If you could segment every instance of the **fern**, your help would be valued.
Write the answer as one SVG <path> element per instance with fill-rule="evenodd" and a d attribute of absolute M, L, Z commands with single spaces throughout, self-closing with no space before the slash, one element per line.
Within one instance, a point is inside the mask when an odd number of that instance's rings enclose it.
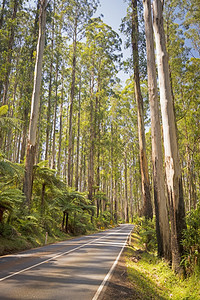
<path fill-rule="evenodd" d="M 8 112 L 8 105 L 4 105 L 0 107 L 0 117 L 4 115 Z"/>

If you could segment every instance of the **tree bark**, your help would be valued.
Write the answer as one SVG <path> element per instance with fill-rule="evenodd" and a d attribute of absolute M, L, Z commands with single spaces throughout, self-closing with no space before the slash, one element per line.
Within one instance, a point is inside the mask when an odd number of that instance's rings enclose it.
<path fill-rule="evenodd" d="M 45 191 L 46 185 L 45 183 L 42 184 L 41 199 L 41 216 L 43 216 L 45 211 L 45 197 L 44 199 L 45 195 Z"/>
<path fill-rule="evenodd" d="M 125 150 L 124 165 L 124 170 L 125 174 L 124 172 L 125 188 L 125 208 L 124 206 L 125 210 L 125 222 L 128 223 L 129 223 L 129 211 L 128 196 L 128 181 L 127 166 L 127 149 Z"/>
<path fill-rule="evenodd" d="M 143 206 L 143 215 L 147 218 L 152 219 L 153 213 L 151 201 L 150 186 L 148 173 L 148 169 L 146 153 L 145 128 L 144 130 L 144 119 L 143 100 L 140 86 L 139 65 L 138 42 L 138 33 L 139 35 L 138 27 L 137 4 L 137 0 L 132 0 L 132 48 L 133 52 L 134 74 L 135 90 L 135 94 L 138 110 L 138 132 L 139 140 L 140 162 L 141 178 L 142 184 Z"/>
<path fill-rule="evenodd" d="M 72 121 L 73 113 L 74 99 L 75 89 L 76 69 L 76 59 L 77 39 L 77 17 L 75 20 L 74 32 L 73 43 L 73 52 L 72 71 L 72 78 L 70 96 L 70 104 L 69 123 L 69 134 L 68 153 L 68 185 L 71 186 L 72 186 L 73 177 L 72 168 L 72 158 L 73 138 L 73 126 Z"/>
<path fill-rule="evenodd" d="M 93 195 L 94 177 L 94 142 L 95 138 L 94 119 L 94 98 L 93 100 L 94 94 L 94 90 L 93 92 L 94 84 L 94 75 L 93 70 L 91 75 L 90 92 L 90 144 L 89 157 L 88 176 L 88 198 L 91 202 L 91 204 L 94 204 L 93 199 Z M 92 220 L 93 222 L 93 217 L 94 213 L 92 213 Z"/>
<path fill-rule="evenodd" d="M 150 102 L 151 120 L 152 151 L 153 174 L 154 192 L 154 198 L 156 218 L 156 225 L 158 248 L 158 255 L 168 260 L 171 260 L 170 230 L 169 223 L 167 204 L 167 199 L 165 193 L 165 187 L 164 176 L 163 163 L 162 146 L 161 133 L 158 98 L 157 82 L 156 69 L 154 47 L 153 28 L 152 24 L 151 7 L 151 0 L 143 0 L 144 13 L 145 27 L 146 38 L 147 60 L 148 81 L 149 101 Z"/>
<path fill-rule="evenodd" d="M 79 90 L 78 105 L 79 103 L 78 118 L 78 124 L 77 141 L 77 149 L 76 164 L 76 168 L 75 183 L 75 187 L 78 192 L 79 186 L 79 163 L 80 147 L 80 124 L 81 108 L 81 77 L 80 79 Z"/>
<path fill-rule="evenodd" d="M 51 56 L 49 74 L 49 80 L 48 97 L 47 115 L 47 119 L 46 136 L 46 140 L 45 145 L 46 143 L 45 154 L 45 160 L 48 160 L 49 158 L 49 139 L 50 135 L 51 119 L 51 106 L 52 88 L 52 77 L 53 69 L 54 51 L 54 32 L 55 28 L 54 21 L 54 16 L 53 18 L 52 27 L 51 44 Z M 54 15 L 55 13 L 55 0 L 54 2 Z M 49 161 L 49 167 L 50 165 L 50 159 Z"/>
<path fill-rule="evenodd" d="M 5 78 L 3 86 L 4 86 L 3 92 L 3 96 L 2 105 L 6 105 L 7 103 L 7 95 L 9 83 L 9 78 L 11 70 L 12 51 L 14 41 L 15 27 L 13 23 L 16 18 L 18 6 L 20 1 L 16 0 L 14 2 L 12 18 L 12 23 L 11 28 L 10 35 L 8 43 L 8 47 L 7 51 L 8 55 L 7 54 L 6 69 Z"/>
<path fill-rule="evenodd" d="M 153 0 L 153 25 L 155 34 L 157 58 L 160 93 L 160 97 L 164 139 L 165 161 L 166 178 L 168 198 L 170 211 L 171 231 L 172 266 L 173 270 L 181 275 L 184 269 L 180 266 L 181 260 L 181 256 L 183 252 L 183 248 L 181 244 L 182 233 L 185 226 L 185 212 L 183 195 L 181 174 L 181 170 L 179 160 L 177 136 L 172 96 L 169 73 L 169 68 L 166 48 L 165 35 L 163 23 L 163 2 L 159 0 Z"/>
<path fill-rule="evenodd" d="M 52 149 L 51 166 L 52 169 L 55 169 L 56 167 L 56 128 L 57 114 L 57 110 L 58 94 L 58 59 L 57 57 L 56 66 L 56 71 L 55 86 L 56 84 L 55 91 L 55 102 L 54 111 L 53 128 L 53 134 Z"/>
<path fill-rule="evenodd" d="M 45 40 L 46 15 L 46 10 L 47 0 L 41 0 L 40 14 L 39 21 L 39 34 L 37 48 L 34 79 L 34 84 L 32 98 L 31 109 L 31 113 L 29 127 L 28 145 L 27 147 L 25 167 L 24 189 L 25 197 L 26 197 L 25 204 L 30 208 L 32 191 L 33 175 L 33 168 L 35 157 L 36 139 L 37 125 L 39 113 L 40 99 L 40 91 L 42 75 L 42 64 L 44 48 Z"/>
<path fill-rule="evenodd" d="M 61 164 L 61 155 L 62 141 L 63 125 L 63 111 L 64 95 L 64 82 L 63 73 L 62 76 L 62 83 L 61 96 L 60 113 L 60 126 L 59 137 L 59 141 L 58 158 L 57 167 L 58 173 L 60 176 L 61 172 L 60 168 Z"/>

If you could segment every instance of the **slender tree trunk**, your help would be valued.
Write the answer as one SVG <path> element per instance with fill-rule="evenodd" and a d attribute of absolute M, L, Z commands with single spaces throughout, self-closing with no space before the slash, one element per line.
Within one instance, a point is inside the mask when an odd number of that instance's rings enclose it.
<path fill-rule="evenodd" d="M 3 96 L 2 105 L 6 105 L 7 103 L 7 95 L 9 83 L 9 78 L 11 69 L 12 53 L 12 49 L 14 41 L 14 36 L 15 30 L 14 21 L 16 18 L 18 6 L 19 5 L 19 1 L 17 0 L 15 0 L 14 3 L 13 9 L 11 30 L 9 39 L 8 44 L 8 48 L 7 53 L 8 53 L 6 65 L 7 65 L 7 69 L 6 70 L 4 82 L 3 86 L 4 86 L 3 92 Z"/>
<path fill-rule="evenodd" d="M 39 14 L 40 0 L 38 0 L 37 4 L 37 8 L 35 18 L 33 32 L 32 34 L 33 38 L 33 43 L 30 52 L 30 65 L 27 73 L 29 77 L 29 82 L 33 83 L 34 69 L 34 57 L 35 45 L 37 41 L 38 31 L 38 24 Z M 24 161 L 26 150 L 27 136 L 29 121 L 28 116 L 30 109 L 30 102 L 28 101 L 24 101 L 23 106 L 23 120 L 24 120 L 22 133 L 23 132 L 22 138 L 21 149 L 20 158 L 20 162 L 23 163 Z M 32 87 L 32 85 L 28 84 L 24 91 L 22 86 L 20 93 L 20 98 L 22 98 L 23 93 L 26 93 L 28 99 L 31 99 Z"/>
<path fill-rule="evenodd" d="M 118 221 L 118 182 L 116 178 L 115 181 L 115 187 L 114 202 L 114 218 L 116 225 Z"/>
<path fill-rule="evenodd" d="M 73 41 L 73 52 L 72 71 L 72 78 L 70 96 L 70 104 L 69 123 L 69 134 L 68 153 L 68 185 L 71 186 L 72 186 L 73 175 L 72 174 L 72 169 L 73 165 L 72 161 L 72 157 L 73 137 L 73 123 L 72 125 L 73 112 L 74 100 L 75 90 L 76 70 L 76 60 L 77 40 L 77 17 L 75 20 L 74 34 Z"/>
<path fill-rule="evenodd" d="M 93 90 L 94 86 L 94 75 L 93 71 L 91 76 L 90 91 L 90 148 L 89 157 L 88 176 L 88 198 L 91 202 L 91 204 L 94 204 L 93 199 L 93 195 L 94 177 L 94 144 L 95 138 L 94 119 L 94 98 L 93 100 L 94 94 Z M 93 221 L 93 217 L 94 213 L 92 213 L 92 219 Z"/>
<path fill-rule="evenodd" d="M 162 115 L 164 141 L 165 159 L 165 163 L 167 187 L 168 198 L 170 210 L 171 232 L 172 263 L 172 269 L 181 275 L 183 271 L 180 265 L 181 261 L 181 257 L 183 250 L 181 243 L 182 233 L 185 226 L 185 214 L 182 185 L 181 170 L 179 161 L 178 146 L 175 119 L 173 105 L 172 95 L 170 82 L 168 61 L 166 48 L 165 35 L 163 23 L 163 2 L 159 0 L 155 0 L 153 3 L 153 14 L 154 18 L 153 21 L 156 44 L 156 48 L 158 67 L 158 73 L 160 92 L 161 111 Z"/>
<path fill-rule="evenodd" d="M 140 86 L 139 67 L 138 41 L 138 37 L 139 33 L 138 28 L 137 3 L 137 0 L 132 0 L 132 48 L 133 52 L 134 74 L 135 90 L 135 94 L 138 110 L 138 130 L 139 140 L 140 162 L 141 177 L 142 183 L 143 207 L 143 215 L 147 218 L 151 218 L 152 220 L 153 215 L 153 211 L 151 201 L 150 186 L 148 173 L 148 169 L 146 153 L 145 128 L 144 130 L 144 117 L 143 100 Z"/>
<path fill-rule="evenodd" d="M 51 166 L 52 169 L 55 169 L 56 165 L 56 128 L 57 114 L 57 110 L 58 94 L 58 59 L 57 57 L 56 68 L 56 72 L 55 85 L 56 83 L 55 92 L 55 102 L 54 111 L 53 128 L 53 134 L 52 149 Z"/>
<path fill-rule="evenodd" d="M 45 201 L 44 196 L 45 198 L 45 191 L 46 185 L 44 182 L 42 185 L 41 200 L 41 216 L 43 216 L 45 211 Z"/>
<path fill-rule="evenodd" d="M 75 186 L 76 190 L 79 190 L 79 185 L 78 187 L 79 179 L 79 163 L 80 147 L 80 124 L 81 108 L 81 79 L 80 77 L 79 91 L 78 104 L 79 102 L 78 118 L 78 124 L 77 141 L 77 148 L 76 165 L 76 169 L 75 182 Z"/>
<path fill-rule="evenodd" d="M 154 192 L 154 198 L 156 218 L 156 225 L 158 248 L 158 255 L 161 257 L 165 257 L 165 259 L 171 260 L 170 230 L 168 214 L 167 205 L 167 199 L 165 193 L 165 186 L 164 177 L 163 162 L 162 147 L 161 132 L 159 112 L 157 82 L 156 69 L 154 49 L 154 44 L 153 31 L 151 11 L 151 0 L 143 0 L 144 13 L 145 27 L 146 37 L 147 59 L 148 81 L 149 100 L 150 104 L 151 118 L 152 151 L 153 174 Z"/>
<path fill-rule="evenodd" d="M 64 82 L 63 73 L 62 76 L 62 83 L 61 96 L 60 113 L 60 126 L 59 137 L 59 141 L 58 158 L 57 167 L 58 173 L 60 176 L 61 170 L 60 171 L 61 166 L 61 156 L 62 140 L 63 124 L 63 111 L 64 95 Z"/>
<path fill-rule="evenodd" d="M 124 172 L 125 188 L 125 208 L 124 206 L 125 210 L 125 222 L 128 223 L 129 223 L 129 212 L 128 197 L 128 182 L 127 167 L 127 148 L 125 151 L 124 163 L 124 167 L 125 173 Z"/>
<path fill-rule="evenodd" d="M 31 112 L 29 127 L 28 145 L 27 147 L 25 167 L 24 190 L 25 195 L 26 199 L 25 203 L 27 204 L 30 210 L 32 190 L 33 174 L 33 168 L 35 156 L 36 140 L 37 125 L 39 113 L 40 99 L 40 91 L 42 75 L 42 64 L 44 48 L 45 38 L 46 16 L 46 10 L 47 0 L 41 0 L 40 14 L 39 21 L 39 35 L 38 40 L 36 60 L 35 67 L 34 84 L 32 97 Z"/>
<path fill-rule="evenodd" d="M 48 160 L 49 158 L 49 142 L 51 123 L 51 107 L 52 89 L 52 76 L 53 70 L 54 52 L 54 33 L 55 27 L 54 23 L 54 19 L 53 17 L 52 28 L 51 45 L 51 57 L 49 73 L 49 80 L 48 97 L 47 115 L 47 119 L 46 136 L 46 140 L 45 145 L 46 143 L 45 154 L 45 160 Z M 55 0 L 54 2 L 54 15 L 55 13 Z M 50 159 L 49 161 L 49 166 L 50 164 Z"/>
<path fill-rule="evenodd" d="M 65 222 L 66 212 L 64 210 L 63 214 L 62 225 L 62 231 L 64 231 Z"/>
<path fill-rule="evenodd" d="M 65 232 L 68 233 L 68 222 L 69 214 L 70 213 L 66 212 L 66 217 L 65 228 Z"/>

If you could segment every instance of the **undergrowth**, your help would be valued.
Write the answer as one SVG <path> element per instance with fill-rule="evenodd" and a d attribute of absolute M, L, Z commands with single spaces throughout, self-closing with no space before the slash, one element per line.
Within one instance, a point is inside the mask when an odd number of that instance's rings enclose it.
<path fill-rule="evenodd" d="M 132 299 L 142 299 L 149 300 L 147 299 L 160 300 L 164 299 L 183 300 L 196 300 L 200 299 L 200 274 L 197 272 L 192 275 L 192 276 L 182 280 L 177 276 L 174 273 L 167 262 L 161 259 L 156 256 L 155 252 L 148 252 L 143 242 L 143 238 L 142 238 L 136 233 L 132 233 L 132 242 L 126 253 L 127 253 L 127 259 L 128 275 L 134 290 L 138 296 Z"/>

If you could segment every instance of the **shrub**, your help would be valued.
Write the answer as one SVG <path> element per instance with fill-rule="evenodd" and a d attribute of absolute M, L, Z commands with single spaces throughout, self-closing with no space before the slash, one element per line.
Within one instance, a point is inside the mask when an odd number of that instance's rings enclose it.
<path fill-rule="evenodd" d="M 146 219 L 143 217 L 141 218 L 137 218 L 135 221 L 136 227 L 135 229 L 137 233 L 141 236 L 141 241 L 147 251 L 155 251 L 157 247 L 156 231 L 155 224 L 155 219 L 151 220 L 150 219 Z"/>
<path fill-rule="evenodd" d="M 187 213 L 186 219 L 187 229 L 184 230 L 182 243 L 184 248 L 185 253 L 183 258 L 183 262 L 185 266 L 187 274 L 190 275 L 196 270 L 200 270 L 200 205 L 198 205 L 197 209 L 194 209 Z"/>

